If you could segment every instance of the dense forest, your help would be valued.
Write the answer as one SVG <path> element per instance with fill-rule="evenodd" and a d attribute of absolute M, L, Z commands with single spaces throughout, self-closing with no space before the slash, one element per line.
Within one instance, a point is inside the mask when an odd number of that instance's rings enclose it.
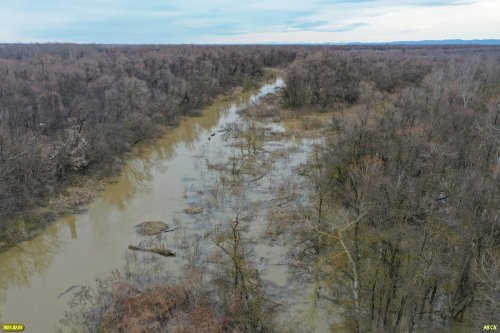
<path fill-rule="evenodd" d="M 301 241 L 315 240 L 299 254 L 309 257 L 303 268 L 315 271 L 327 285 L 327 293 L 345 306 L 344 328 L 353 332 L 437 332 L 449 330 L 453 322 L 460 322 L 452 331 L 471 321 L 478 327 L 499 319 L 500 197 L 500 49 L 428 49 L 375 51 L 371 50 L 347 53 L 330 50 L 312 52 L 293 62 L 287 71 L 284 104 L 296 108 L 315 108 L 319 110 L 336 110 L 325 144 L 312 155 L 309 167 L 314 194 L 312 201 L 314 213 L 298 222 L 303 224 L 299 234 Z"/>
<path fill-rule="evenodd" d="M 308 180 L 303 192 L 310 193 L 307 202 L 287 202 L 288 209 L 296 211 L 281 222 L 291 248 L 291 270 L 303 279 L 316 280 L 322 288 L 317 295 L 341 309 L 341 319 L 331 326 L 333 332 L 454 332 L 498 323 L 500 296 L 500 47 L 492 46 L 170 46 L 0 45 L 0 221 L 7 225 L 13 216 L 38 206 L 70 183 L 75 175 L 110 174 L 117 161 L 139 141 L 158 137 L 168 125 L 175 126 L 181 116 L 196 116 L 201 108 L 235 87 L 253 84 L 261 79 L 267 66 L 281 69 L 285 85 L 265 112 L 285 114 L 304 123 L 311 114 L 328 114 L 328 125 L 319 132 L 320 141 L 299 173 Z M 251 265 L 245 249 L 242 222 L 236 217 L 225 230 L 219 230 L 214 242 L 218 250 L 210 264 L 219 267 L 209 290 L 200 285 L 205 266 L 192 269 L 183 282 L 141 289 L 141 282 L 149 279 L 131 274 L 129 278 L 117 273 L 99 283 L 97 289 L 81 289 L 62 323 L 71 331 L 148 332 L 144 322 L 163 332 L 284 332 L 274 323 L 274 305 L 263 291 L 258 271 Z"/>

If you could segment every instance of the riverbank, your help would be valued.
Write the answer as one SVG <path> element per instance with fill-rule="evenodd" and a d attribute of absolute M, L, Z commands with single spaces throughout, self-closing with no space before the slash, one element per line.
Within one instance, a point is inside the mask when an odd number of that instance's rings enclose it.
<path fill-rule="evenodd" d="M 96 277 L 106 276 L 109 272 L 123 267 L 124 255 L 128 257 L 148 258 L 148 254 L 127 249 L 131 245 L 144 248 L 165 248 L 175 253 L 176 257 L 164 257 L 151 253 L 152 265 L 168 269 L 167 276 L 179 276 L 199 242 L 212 223 L 225 221 L 228 215 L 211 215 L 210 200 L 218 191 L 212 188 L 212 175 L 205 166 L 204 155 L 218 162 L 225 161 L 217 155 L 224 146 L 227 125 L 240 118 L 237 111 L 283 84 L 281 79 L 271 83 L 210 106 L 198 117 L 187 117 L 163 137 L 153 142 L 145 142 L 137 145 L 134 156 L 125 164 L 120 174 L 109 183 L 83 213 L 65 216 L 48 225 L 46 229 L 31 240 L 17 244 L 0 254 L 0 308 L 1 320 L 8 322 L 21 322 L 36 331 L 54 332 L 57 323 L 67 309 L 67 301 L 80 289 L 74 288 L 69 293 L 63 293 L 74 285 L 81 286 L 92 284 Z M 162 221 L 175 231 L 167 233 L 164 244 L 149 244 L 155 237 L 144 237 L 136 233 L 136 226 L 143 221 Z M 188 207 L 202 207 L 200 214 L 186 214 Z M 38 305 L 44 300 L 51 300 L 42 308 Z M 252 183 L 262 184 L 263 179 Z M 208 237 L 205 242 L 213 244 Z"/>
<path fill-rule="evenodd" d="M 105 169 L 92 169 L 88 172 L 78 174 L 73 173 L 57 192 L 44 200 L 43 204 L 21 212 L 4 220 L 0 220 L 0 253 L 19 243 L 32 239 L 42 232 L 50 223 L 65 215 L 84 212 L 87 208 L 89 203 L 93 202 L 106 185 L 111 182 L 121 173 L 126 161 L 134 157 L 142 145 L 151 143 L 166 135 L 177 126 L 169 126 L 160 124 L 155 127 L 154 136 L 146 141 L 140 140 L 120 157 L 115 159 L 111 164 L 105 166 Z M 213 104 L 236 99 L 241 95 L 276 77 L 281 70 L 272 68 L 265 68 L 262 76 L 256 79 L 249 80 L 242 86 L 233 87 L 228 93 L 216 96 L 213 100 Z M 178 123 L 189 117 L 184 116 L 179 119 Z"/>

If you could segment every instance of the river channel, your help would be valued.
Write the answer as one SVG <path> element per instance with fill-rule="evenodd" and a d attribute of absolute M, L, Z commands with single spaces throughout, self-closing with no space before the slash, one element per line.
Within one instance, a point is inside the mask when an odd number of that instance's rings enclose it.
<path fill-rule="evenodd" d="M 310 285 L 291 281 L 288 265 L 288 246 L 266 237 L 266 204 L 272 201 L 275 194 L 272 190 L 281 186 L 300 164 L 305 162 L 314 142 L 306 140 L 291 138 L 265 141 L 263 149 L 275 157 L 270 168 L 262 174 L 250 175 L 244 191 L 222 195 L 215 194 L 221 176 L 216 167 L 217 162 L 226 160 L 234 151 L 226 134 L 227 128 L 241 120 L 240 111 L 283 85 L 283 80 L 279 78 L 255 90 L 234 95 L 205 109 L 200 117 L 185 118 L 158 141 L 139 144 L 118 177 L 109 183 L 94 202 L 81 214 L 65 216 L 49 226 L 43 233 L 0 254 L 0 322 L 21 323 L 26 326 L 26 332 L 55 332 L 71 294 L 81 286 L 91 284 L 95 278 L 123 267 L 128 245 L 140 243 L 142 239 L 135 231 L 134 226 L 143 221 L 163 221 L 177 229 L 167 236 L 168 247 L 180 255 L 174 258 L 162 258 L 169 266 L 169 271 L 179 273 L 189 259 L 187 253 L 195 246 L 209 252 L 210 240 L 204 236 L 221 222 L 233 218 L 236 210 L 253 211 L 252 220 L 245 232 L 254 247 L 254 261 L 266 288 L 278 302 L 283 303 L 280 318 L 284 323 L 296 319 L 299 314 L 316 323 L 318 314 L 310 315 L 307 308 L 314 301 L 309 298 L 313 291 Z M 202 214 L 190 215 L 183 211 L 190 206 L 204 206 Z M 269 125 L 269 130 L 278 133 L 286 129 L 278 123 Z M 327 329 L 324 322 L 315 329 L 319 332 Z M 280 150 L 290 152 L 279 155 Z M 243 201 L 246 207 L 240 207 Z"/>

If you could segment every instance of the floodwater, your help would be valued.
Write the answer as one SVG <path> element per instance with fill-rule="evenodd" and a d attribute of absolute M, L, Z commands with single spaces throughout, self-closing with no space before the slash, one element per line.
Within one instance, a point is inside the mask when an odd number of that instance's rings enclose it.
<path fill-rule="evenodd" d="M 158 220 L 178 228 L 167 236 L 168 248 L 181 255 L 174 258 L 164 258 L 172 272 L 180 272 L 185 265 L 188 250 L 197 242 L 196 247 L 206 247 L 209 242 L 203 238 L 215 226 L 233 217 L 236 210 L 256 211 L 246 233 L 255 245 L 254 261 L 261 274 L 265 289 L 276 293 L 276 297 L 288 299 L 292 303 L 286 308 L 305 313 L 304 306 L 312 302 L 308 298 L 313 291 L 309 286 L 290 282 L 287 263 L 287 244 L 276 244 L 265 236 L 267 215 L 254 207 L 263 207 L 273 199 L 272 189 L 292 175 L 293 169 L 306 160 L 312 142 L 291 139 L 265 143 L 266 151 L 289 150 L 294 152 L 282 160 L 276 159 L 261 179 L 249 182 L 244 191 L 227 195 L 217 195 L 219 174 L 208 166 L 223 160 L 233 153 L 222 130 L 229 124 L 240 121 L 238 111 L 284 84 L 280 78 L 257 89 L 217 103 L 203 111 L 203 116 L 183 119 L 179 126 L 154 143 L 144 143 L 136 148 L 135 157 L 128 161 L 120 175 L 110 183 L 84 213 L 66 216 L 51 225 L 41 234 L 31 241 L 24 242 L 0 254 L 0 322 L 25 324 L 26 332 L 54 332 L 67 307 L 67 301 L 79 286 L 91 284 L 95 278 L 123 267 L 128 245 L 140 243 L 142 239 L 135 232 L 134 226 L 143 221 Z M 186 215 L 183 210 L 192 205 L 206 207 L 201 215 Z M 282 320 L 286 321 L 291 312 L 283 311 Z M 273 129 L 280 129 L 278 124 Z"/>

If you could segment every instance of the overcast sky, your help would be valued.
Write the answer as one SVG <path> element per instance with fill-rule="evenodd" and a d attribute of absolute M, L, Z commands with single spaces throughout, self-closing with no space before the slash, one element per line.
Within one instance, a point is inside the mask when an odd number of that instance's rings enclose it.
<path fill-rule="evenodd" d="M 300 0 L 249 0 L 245 1 L 231 0 L 46 0 L 0 0 L 0 42 L 39 42 L 56 41 L 60 42 L 131 43 L 319 43 L 328 42 L 377 42 L 405 40 L 449 39 L 500 39 L 500 0 Z"/>

